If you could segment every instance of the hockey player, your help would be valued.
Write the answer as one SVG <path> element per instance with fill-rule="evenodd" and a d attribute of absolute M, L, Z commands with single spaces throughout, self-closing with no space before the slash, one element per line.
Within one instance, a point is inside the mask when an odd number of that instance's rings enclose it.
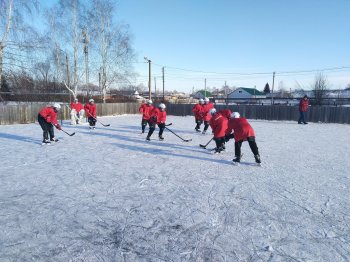
<path fill-rule="evenodd" d="M 89 126 L 90 129 L 95 129 L 96 121 L 96 104 L 94 103 L 94 99 L 89 99 L 88 103 L 86 103 L 84 107 L 87 118 L 88 118 Z"/>
<path fill-rule="evenodd" d="M 214 107 L 213 103 L 209 101 L 209 98 L 205 98 L 204 101 L 203 110 L 202 115 L 203 113 L 204 127 L 202 134 L 205 134 L 209 126 L 209 122 L 211 118 L 210 109 L 214 108 Z"/>
<path fill-rule="evenodd" d="M 299 113 L 300 115 L 298 120 L 298 124 L 300 124 L 305 123 L 303 124 L 308 124 L 305 120 L 305 115 L 308 109 L 309 103 L 309 101 L 307 95 L 306 95 L 300 100 L 299 105 Z"/>
<path fill-rule="evenodd" d="M 166 107 L 165 104 L 161 103 L 158 107 L 153 109 L 151 113 L 150 122 L 149 120 L 150 126 L 150 127 L 146 140 L 148 140 L 149 141 L 151 136 L 153 133 L 155 129 L 155 125 L 157 124 L 159 128 L 159 132 L 158 137 L 159 135 L 159 140 L 164 140 L 164 138 L 162 135 L 165 128 L 166 116 L 166 110 L 165 112 Z"/>
<path fill-rule="evenodd" d="M 196 126 L 195 129 L 197 132 L 201 132 L 200 129 L 200 127 L 203 122 L 203 107 L 204 101 L 201 97 L 201 99 L 199 99 L 198 104 L 197 104 L 193 107 L 192 112 L 194 113 Z"/>
<path fill-rule="evenodd" d="M 57 121 L 57 114 L 58 112 L 61 108 L 60 104 L 56 103 L 51 106 L 45 107 L 41 109 L 38 115 L 38 121 L 43 131 L 43 144 L 49 144 L 52 142 L 56 142 L 59 140 L 54 137 L 54 131 L 53 126 L 55 126 L 58 130 L 62 130 L 60 125 Z"/>
<path fill-rule="evenodd" d="M 240 162 L 242 156 L 241 153 L 241 146 L 244 141 L 248 141 L 250 148 L 254 155 L 256 163 L 261 163 L 261 161 L 257 145 L 255 141 L 255 132 L 251 126 L 245 118 L 241 118 L 239 112 L 233 112 L 230 119 L 228 123 L 228 128 L 226 132 L 225 140 L 228 141 L 232 138 L 236 139 L 235 140 L 235 159 L 233 159 L 233 162 Z"/>
<path fill-rule="evenodd" d="M 141 114 L 142 112 L 142 120 L 141 124 L 142 128 L 142 133 L 146 132 L 145 131 L 145 127 L 147 126 L 147 123 L 150 127 L 150 122 L 151 114 L 154 108 L 154 106 L 152 104 L 152 100 L 148 100 L 146 104 L 142 107 L 141 105 L 139 110 Z"/>
<path fill-rule="evenodd" d="M 210 124 L 214 137 L 215 138 L 213 138 L 216 143 L 215 153 L 220 153 L 220 152 L 225 150 L 225 134 L 228 127 L 228 119 L 224 116 L 221 113 L 217 112 L 215 108 L 212 108 L 210 111 L 211 116 L 212 116 L 210 120 Z"/>
<path fill-rule="evenodd" d="M 77 98 L 76 99 L 75 97 L 74 102 L 71 103 L 71 123 L 72 125 L 81 124 L 85 113 L 83 105 L 79 102 Z"/>

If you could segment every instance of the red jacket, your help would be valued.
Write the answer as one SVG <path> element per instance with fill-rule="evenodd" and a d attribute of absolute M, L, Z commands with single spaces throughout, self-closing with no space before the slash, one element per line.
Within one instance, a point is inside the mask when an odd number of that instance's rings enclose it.
<path fill-rule="evenodd" d="M 214 114 L 210 120 L 210 123 L 209 123 L 212 129 L 214 136 L 214 138 L 220 138 L 225 136 L 226 131 L 228 127 L 228 119 L 219 113 L 218 112 Z"/>
<path fill-rule="evenodd" d="M 203 107 L 203 120 L 205 121 L 209 121 L 211 118 L 210 111 L 209 113 L 210 109 L 214 108 L 214 106 L 212 102 L 207 103 L 209 104 L 204 104 Z"/>
<path fill-rule="evenodd" d="M 151 117 L 152 112 L 154 108 L 154 106 L 152 105 L 148 105 L 146 104 L 143 108 L 143 119 L 145 120 L 149 120 Z"/>
<path fill-rule="evenodd" d="M 308 99 L 304 99 L 304 98 L 300 100 L 299 106 L 299 110 L 303 112 L 306 112 L 308 109 L 309 103 Z"/>
<path fill-rule="evenodd" d="M 57 118 L 57 112 L 54 111 L 53 107 L 49 106 L 49 107 L 42 108 L 39 113 L 46 121 L 46 122 L 54 124 L 55 126 L 58 125 Z"/>
<path fill-rule="evenodd" d="M 87 117 L 91 117 L 96 118 L 96 104 L 94 104 L 86 103 L 84 107 L 85 111 Z"/>
<path fill-rule="evenodd" d="M 147 104 L 143 103 L 144 104 L 141 104 L 139 108 L 139 112 L 142 113 L 144 112 L 144 108 L 145 108 Z"/>
<path fill-rule="evenodd" d="M 243 118 L 233 118 L 228 121 L 228 128 L 226 132 L 226 135 L 231 134 L 232 130 L 234 131 L 234 137 L 235 141 L 242 141 L 247 140 L 248 137 L 252 137 L 253 135 L 255 138 L 255 133 L 253 129 L 249 123 L 248 123 L 247 119 Z"/>
<path fill-rule="evenodd" d="M 158 108 L 154 108 L 151 113 L 151 117 L 153 118 L 156 117 L 156 122 L 157 124 L 161 123 L 165 123 L 166 121 L 166 111 L 162 111 Z"/>
<path fill-rule="evenodd" d="M 76 102 L 72 102 L 71 105 L 71 109 L 75 109 L 78 114 L 82 109 L 84 109 L 83 105 L 79 102 L 75 103 Z"/>
<path fill-rule="evenodd" d="M 197 119 L 199 120 L 203 120 L 203 106 L 201 104 L 197 104 L 193 107 L 192 111 L 194 114 L 196 121 Z"/>
<path fill-rule="evenodd" d="M 221 114 L 229 120 L 231 117 L 232 112 L 231 111 L 230 109 L 223 109 L 225 110 L 220 110 L 219 113 Z"/>

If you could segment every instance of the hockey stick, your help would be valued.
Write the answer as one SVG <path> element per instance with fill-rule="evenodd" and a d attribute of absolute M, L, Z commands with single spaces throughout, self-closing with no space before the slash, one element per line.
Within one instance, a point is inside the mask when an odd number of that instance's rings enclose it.
<path fill-rule="evenodd" d="M 215 137 L 213 137 L 207 142 L 208 143 L 204 145 L 200 144 L 200 147 L 206 149 L 206 148 L 213 139 Z"/>
<path fill-rule="evenodd" d="M 166 129 L 182 140 L 182 141 L 187 142 L 192 141 L 192 139 L 184 139 L 175 133 L 170 129 L 166 127 L 164 128 Z"/>
<path fill-rule="evenodd" d="M 75 132 L 71 133 L 71 134 L 62 129 L 60 130 L 65 133 L 70 136 L 76 135 L 75 134 Z"/>
<path fill-rule="evenodd" d="M 171 126 L 173 124 L 171 123 L 167 124 L 164 126 Z"/>
<path fill-rule="evenodd" d="M 109 124 L 104 124 L 99 120 L 93 117 L 92 118 L 98 122 L 105 127 L 107 127 L 111 125 Z"/>

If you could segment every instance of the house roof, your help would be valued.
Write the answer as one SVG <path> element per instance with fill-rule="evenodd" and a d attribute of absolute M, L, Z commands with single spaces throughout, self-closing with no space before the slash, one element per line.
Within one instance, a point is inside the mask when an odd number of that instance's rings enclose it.
<path fill-rule="evenodd" d="M 199 90 L 199 91 L 195 93 L 199 93 L 198 92 L 202 94 L 204 96 L 208 97 L 212 97 L 212 93 L 208 91 L 203 90 Z"/>
<path fill-rule="evenodd" d="M 242 89 L 252 95 L 255 95 L 264 96 L 265 94 L 258 90 L 253 88 L 249 88 L 242 87 L 238 88 L 235 90 Z"/>

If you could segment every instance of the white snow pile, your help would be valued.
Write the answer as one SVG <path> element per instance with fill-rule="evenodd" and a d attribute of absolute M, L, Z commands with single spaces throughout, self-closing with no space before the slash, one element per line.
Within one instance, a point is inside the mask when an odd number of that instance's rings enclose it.
<path fill-rule="evenodd" d="M 295 122 L 260 121 L 249 120 L 255 130 L 262 163 L 261 167 L 256 165 L 247 142 L 242 145 L 243 159 L 238 166 L 233 165 L 234 145 L 232 139 L 227 145 L 227 152 L 217 155 L 198 146 L 210 140 L 211 134 L 204 135 L 194 132 L 194 118 L 168 116 L 168 121 L 174 124 L 168 127 L 181 137 L 194 140 L 186 143 L 168 131 L 164 132 L 165 141 L 158 141 L 158 128 L 149 142 L 145 140 L 146 134 L 140 134 L 141 117 L 137 115 L 98 118 L 104 123 L 110 123 L 110 127 L 104 127 L 98 123 L 96 130 L 89 130 L 88 125 L 70 126 L 68 121 L 63 123 L 64 131 L 77 133 L 71 137 L 55 129 L 59 142 L 50 146 L 41 146 L 42 132 L 39 124 L 0 126 L 0 261 L 349 261 L 350 255 L 350 126 L 337 124 L 317 124 L 299 125 Z M 207 148 L 214 148 L 213 141 Z"/>

